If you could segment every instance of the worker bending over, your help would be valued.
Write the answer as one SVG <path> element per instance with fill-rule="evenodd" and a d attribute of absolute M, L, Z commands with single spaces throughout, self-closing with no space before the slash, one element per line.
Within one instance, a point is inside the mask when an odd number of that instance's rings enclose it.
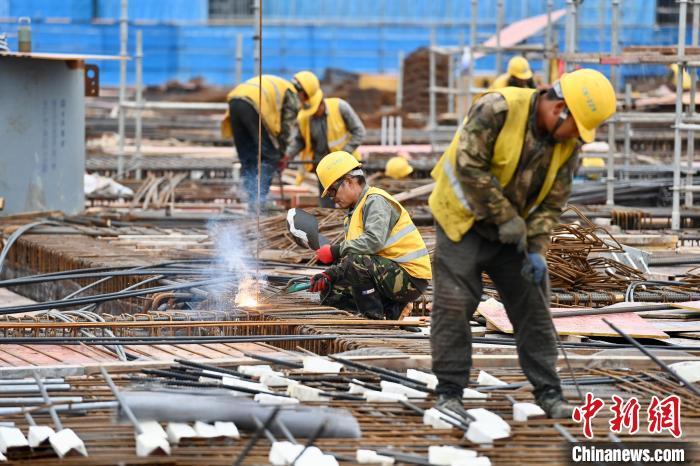
<path fill-rule="evenodd" d="M 616 112 L 615 92 L 607 78 L 596 70 L 582 69 L 564 75 L 548 90 L 523 89 L 511 87 L 488 93 L 475 103 L 432 173 L 437 184 L 428 201 L 436 222 L 437 242 L 435 260 L 434 302 L 431 318 L 432 369 L 439 381 L 437 405 L 463 415 L 462 392 L 467 385 L 472 363 L 469 323 L 482 297 L 482 272 L 486 272 L 495 285 L 508 317 L 513 325 L 520 365 L 533 388 L 536 401 L 551 418 L 570 418 L 573 407 L 564 400 L 556 369 L 557 355 L 554 329 L 548 306 L 549 284 L 545 255 L 550 242 L 550 231 L 556 224 L 571 192 L 579 141 L 592 142 L 598 126 Z"/>
<path fill-rule="evenodd" d="M 300 160 L 314 163 L 305 164 L 302 170 L 313 172 L 322 158 L 332 152 L 342 150 L 352 154 L 362 142 L 365 135 L 365 128 L 361 120 L 349 104 L 341 98 L 325 98 L 317 77 L 311 71 L 301 71 L 294 75 L 293 83 L 302 105 L 302 109 L 297 116 L 299 130 L 286 151 L 285 160 L 292 159 L 301 153 Z M 333 207 L 332 200 L 321 197 L 320 202 L 321 207 Z M 355 154 L 358 159 L 359 155 Z"/>
<path fill-rule="evenodd" d="M 255 211 L 258 191 L 258 145 L 261 144 L 262 161 L 261 165 L 260 200 L 261 209 L 265 209 L 272 177 L 286 150 L 292 137 L 300 104 L 292 83 L 282 78 L 271 75 L 262 75 L 262 109 L 261 111 L 259 77 L 252 78 L 236 86 L 227 96 L 229 108 L 221 125 L 222 137 L 233 137 L 241 167 L 241 174 L 244 189 L 247 194 L 249 211 Z M 261 142 L 258 138 L 259 132 L 258 126 L 260 113 L 262 117 Z"/>
<path fill-rule="evenodd" d="M 370 319 L 398 319 L 407 305 L 422 296 L 432 275 L 429 254 L 422 237 L 405 209 L 388 193 L 378 188 L 367 185 L 360 163 L 349 152 L 337 151 L 326 156 L 319 163 L 316 173 L 324 189 L 322 195 L 330 197 L 338 208 L 348 209 L 344 222 L 345 240 L 337 244 L 324 246 L 316 251 L 316 257 L 322 264 L 333 264 L 323 272 L 314 276 L 311 281 L 311 291 L 320 292 L 322 303 L 342 309 L 358 312 Z"/>
<path fill-rule="evenodd" d="M 489 90 L 495 90 L 507 87 L 534 88 L 536 87 L 533 77 L 533 73 L 527 60 L 524 57 L 516 56 L 511 58 L 508 64 L 507 72 L 497 77 L 492 84 Z"/>

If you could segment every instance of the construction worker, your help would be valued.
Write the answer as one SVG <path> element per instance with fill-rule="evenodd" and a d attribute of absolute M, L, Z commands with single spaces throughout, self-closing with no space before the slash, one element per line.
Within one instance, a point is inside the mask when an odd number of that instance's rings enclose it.
<path fill-rule="evenodd" d="M 597 127 L 614 114 L 616 107 L 615 91 L 607 78 L 596 70 L 582 69 L 564 75 L 549 89 L 540 91 L 510 87 L 487 93 L 475 103 L 432 173 L 437 184 L 428 201 L 437 224 L 435 265 L 434 302 L 431 318 L 432 369 L 439 380 L 437 406 L 463 415 L 462 390 L 467 386 L 471 365 L 471 337 L 469 322 L 482 297 L 482 272 L 489 273 L 513 325 L 521 367 L 533 387 L 536 401 L 551 418 L 570 418 L 573 407 L 564 400 L 556 369 L 557 353 L 553 323 L 548 309 L 549 283 L 545 256 L 550 240 L 550 233 L 570 195 L 580 141 L 592 142 Z"/>
<path fill-rule="evenodd" d="M 410 164 L 407 158 L 399 155 L 389 159 L 385 166 L 385 175 L 393 179 L 399 180 L 407 177 L 413 172 L 413 168 Z"/>
<path fill-rule="evenodd" d="M 343 150 L 352 154 L 362 142 L 365 135 L 365 128 L 361 120 L 349 104 L 340 98 L 324 98 L 318 79 L 311 71 L 301 71 L 294 75 L 293 83 L 303 108 L 298 114 L 297 119 L 299 130 L 287 150 L 285 159 L 291 159 L 301 153 L 301 160 L 314 163 L 305 164 L 302 168 L 309 172 L 313 172 L 322 158 L 331 152 Z M 333 207 L 331 199 L 320 197 L 320 207 Z"/>
<path fill-rule="evenodd" d="M 262 155 L 260 193 L 260 204 L 264 209 L 272 178 L 291 140 L 300 104 L 292 83 L 282 78 L 271 75 L 262 75 L 262 141 L 258 140 L 258 124 L 261 111 L 259 77 L 252 78 L 236 86 L 227 96 L 229 108 L 221 124 L 222 137 L 228 138 L 233 136 L 239 160 L 241 164 L 241 174 L 244 189 L 248 197 L 248 207 L 250 211 L 255 211 L 257 199 L 258 183 L 258 146 L 260 142 Z"/>
<path fill-rule="evenodd" d="M 674 90 L 677 88 L 678 76 L 678 65 L 674 63 L 674 64 L 669 65 L 670 72 L 668 78 L 669 83 L 669 87 Z M 691 86 L 691 77 L 684 67 L 682 77 L 682 87 L 684 91 L 690 90 Z"/>
<path fill-rule="evenodd" d="M 311 290 L 321 293 L 322 303 L 342 309 L 358 312 L 368 318 L 395 320 L 402 316 L 402 311 L 425 292 L 432 274 L 429 253 L 421 236 L 406 210 L 388 193 L 378 188 L 367 185 L 361 165 L 354 156 L 345 151 L 337 151 L 326 156 L 319 163 L 316 173 L 323 187 L 323 196 L 329 196 L 338 208 L 349 209 L 344 222 L 345 238 L 340 244 L 326 245 L 316 250 L 316 257 L 321 264 L 334 264 L 311 279 Z"/>
<path fill-rule="evenodd" d="M 497 77 L 492 84 L 488 91 L 495 90 L 507 87 L 536 88 L 536 87 L 533 77 L 533 73 L 527 60 L 524 57 L 516 56 L 511 58 L 508 64 L 507 72 Z"/>

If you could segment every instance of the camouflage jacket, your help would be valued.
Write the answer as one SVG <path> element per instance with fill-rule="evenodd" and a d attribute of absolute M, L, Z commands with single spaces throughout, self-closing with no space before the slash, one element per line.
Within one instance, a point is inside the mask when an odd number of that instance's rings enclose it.
<path fill-rule="evenodd" d="M 471 107 L 467 123 L 460 128 L 457 162 L 457 171 L 466 197 L 475 215 L 475 231 L 491 240 L 498 239 L 497 229 L 498 225 L 524 212 L 525 208 L 537 198 L 549 167 L 554 147 L 538 130 L 535 123 L 536 107 L 541 92 L 533 95 L 522 153 L 517 169 L 510 183 L 502 188 L 491 172 L 491 163 L 495 142 L 504 124 L 508 110 L 505 99 L 498 93 L 486 94 Z M 549 246 L 551 229 L 558 223 L 561 212 L 571 192 L 573 176 L 577 165 L 577 158 L 575 153 L 559 171 L 548 195 L 535 211 L 530 214 L 526 220 L 528 229 L 528 250 L 544 254 Z"/>
<path fill-rule="evenodd" d="M 294 136 L 298 131 L 296 118 L 301 106 L 300 101 L 295 91 L 287 90 L 285 93 L 281 113 L 281 129 L 278 138 L 278 145 L 281 153 L 284 154 L 289 146 L 293 143 Z"/>

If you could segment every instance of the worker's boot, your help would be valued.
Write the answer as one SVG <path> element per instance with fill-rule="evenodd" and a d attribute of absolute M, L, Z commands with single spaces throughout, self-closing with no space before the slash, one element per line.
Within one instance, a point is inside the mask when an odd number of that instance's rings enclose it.
<path fill-rule="evenodd" d="M 537 397 L 536 402 L 545 412 L 549 418 L 556 419 L 571 419 L 575 406 L 567 402 L 558 390 L 550 389 Z"/>
<path fill-rule="evenodd" d="M 413 308 L 412 303 L 399 302 L 395 301 L 390 301 L 385 304 L 384 308 L 384 312 L 387 320 L 403 320 L 406 316 L 410 315 L 412 308 Z"/>
<path fill-rule="evenodd" d="M 384 310 L 382 300 L 378 290 L 372 285 L 367 286 L 352 286 L 352 294 L 358 311 L 367 318 L 375 320 L 384 320 Z"/>
<path fill-rule="evenodd" d="M 447 394 L 439 394 L 434 408 L 442 412 L 447 411 L 454 414 L 457 417 L 465 422 L 468 422 L 468 416 L 461 397 L 457 395 Z"/>

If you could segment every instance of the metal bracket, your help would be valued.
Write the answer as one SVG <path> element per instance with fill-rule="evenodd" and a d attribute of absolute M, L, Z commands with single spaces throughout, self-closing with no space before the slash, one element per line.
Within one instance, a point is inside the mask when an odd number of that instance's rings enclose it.
<path fill-rule="evenodd" d="M 97 65 L 91 64 L 85 64 L 84 70 L 85 76 L 84 83 L 85 81 L 85 96 L 90 97 L 95 97 L 99 96 L 99 69 Z"/>

